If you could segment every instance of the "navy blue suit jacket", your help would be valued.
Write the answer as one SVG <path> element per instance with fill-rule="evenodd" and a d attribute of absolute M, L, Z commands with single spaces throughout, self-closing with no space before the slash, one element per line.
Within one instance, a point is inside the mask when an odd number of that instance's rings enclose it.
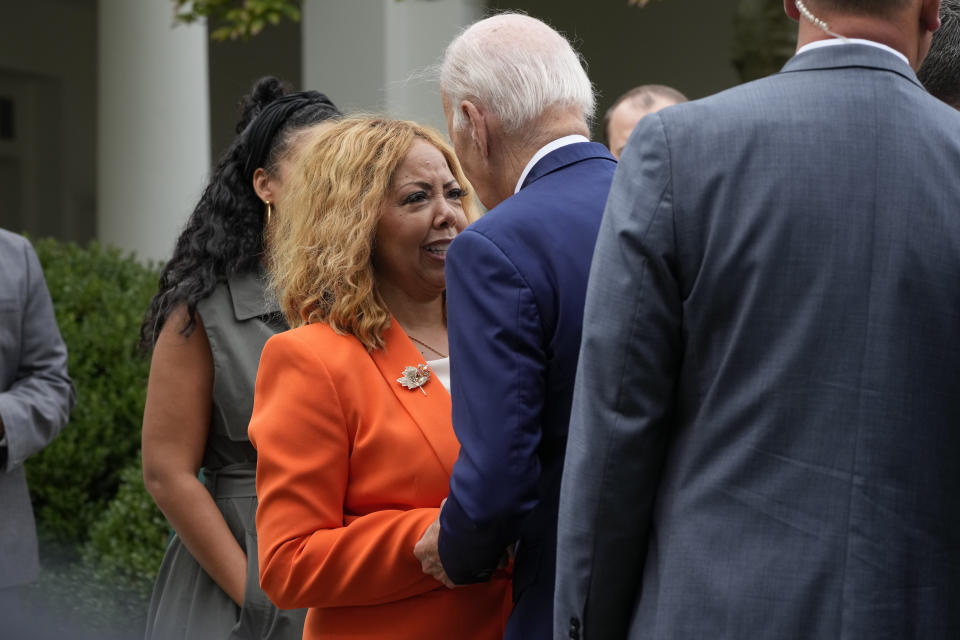
<path fill-rule="evenodd" d="M 519 540 L 514 567 L 514 609 L 506 636 L 529 639 L 550 637 L 559 487 L 580 338 L 587 277 L 605 202 L 616 164 L 606 148 L 597 143 L 575 143 L 550 152 L 533 167 L 521 190 L 465 230 L 451 245 L 446 262 L 448 321 L 452 369 L 453 423 L 462 448 L 452 474 L 450 495 L 440 517 L 439 553 L 447 574 L 458 584 L 488 579 L 509 546 Z"/>

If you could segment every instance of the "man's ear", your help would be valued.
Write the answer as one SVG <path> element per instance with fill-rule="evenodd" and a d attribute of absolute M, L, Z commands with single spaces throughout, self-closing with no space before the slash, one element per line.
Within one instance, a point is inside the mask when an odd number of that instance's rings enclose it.
<path fill-rule="evenodd" d="M 783 0 L 784 10 L 787 16 L 792 20 L 799 23 L 800 18 L 800 14 L 797 8 L 794 0 Z"/>
<path fill-rule="evenodd" d="M 920 18 L 920 26 L 925 30 L 931 33 L 935 32 L 941 26 L 940 11 L 941 0 L 922 0 Z"/>
<path fill-rule="evenodd" d="M 489 157 L 489 146 L 490 142 L 488 125 L 485 111 L 469 100 L 461 100 L 460 108 L 463 116 L 467 123 L 468 132 L 484 158 Z"/>
<path fill-rule="evenodd" d="M 266 171 L 262 167 L 256 169 L 253 175 L 252 181 L 254 190 L 259 198 L 265 203 L 271 203 L 275 202 L 275 195 L 272 188 L 273 183 Z"/>

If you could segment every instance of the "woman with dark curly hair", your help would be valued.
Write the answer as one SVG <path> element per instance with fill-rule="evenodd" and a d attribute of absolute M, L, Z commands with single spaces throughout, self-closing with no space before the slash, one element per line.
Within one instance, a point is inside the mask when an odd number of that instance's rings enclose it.
<path fill-rule="evenodd" d="M 293 152 L 306 130 L 340 113 L 321 92 L 287 93 L 275 77 L 260 78 L 244 101 L 236 137 L 212 173 L 211 179 L 177 241 L 172 259 L 165 265 L 141 329 L 141 343 L 153 352 L 143 423 L 143 471 L 146 487 L 174 529 L 152 595 L 145 636 L 148 640 L 299 639 L 302 634 L 304 611 L 279 611 L 262 592 L 258 583 L 257 545 L 254 524 L 256 501 L 254 482 L 256 454 L 247 437 L 257 365 L 263 345 L 270 336 L 287 328 L 276 300 L 267 293 L 263 277 L 265 232 L 282 212 L 274 211 Z"/>

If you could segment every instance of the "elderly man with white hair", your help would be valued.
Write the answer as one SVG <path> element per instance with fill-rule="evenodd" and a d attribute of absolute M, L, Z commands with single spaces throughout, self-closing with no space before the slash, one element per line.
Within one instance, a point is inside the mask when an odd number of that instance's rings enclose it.
<path fill-rule="evenodd" d="M 551 637 L 557 511 L 560 481 L 580 339 L 586 283 L 595 242 L 616 162 L 603 145 L 587 141 L 588 123 L 595 108 L 593 89 L 576 52 L 561 35 L 534 17 L 502 13 L 471 25 L 448 46 L 441 68 L 441 89 L 450 135 L 463 169 L 489 213 L 460 234 L 450 246 L 446 263 L 449 344 L 451 353 L 453 423 L 462 448 L 452 472 L 449 495 L 437 521 L 429 528 L 415 550 L 426 571 L 449 586 L 486 580 L 510 556 L 514 556 L 514 608 L 505 637 L 532 640 Z"/>

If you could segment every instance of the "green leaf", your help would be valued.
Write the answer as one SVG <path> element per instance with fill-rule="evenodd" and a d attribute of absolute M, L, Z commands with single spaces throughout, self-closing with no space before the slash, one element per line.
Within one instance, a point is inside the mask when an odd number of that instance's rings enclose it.
<path fill-rule="evenodd" d="M 174 20 L 178 23 L 190 24 L 202 18 L 206 18 L 217 27 L 210 30 L 211 40 L 220 41 L 228 39 L 246 39 L 261 32 L 268 24 L 277 25 L 286 19 L 296 22 L 301 19 L 300 0 L 173 0 L 175 9 Z"/>
<path fill-rule="evenodd" d="M 224 41 L 228 39 L 231 35 L 231 31 L 230 27 L 220 27 L 213 30 L 210 34 L 211 39 L 217 41 Z"/>

